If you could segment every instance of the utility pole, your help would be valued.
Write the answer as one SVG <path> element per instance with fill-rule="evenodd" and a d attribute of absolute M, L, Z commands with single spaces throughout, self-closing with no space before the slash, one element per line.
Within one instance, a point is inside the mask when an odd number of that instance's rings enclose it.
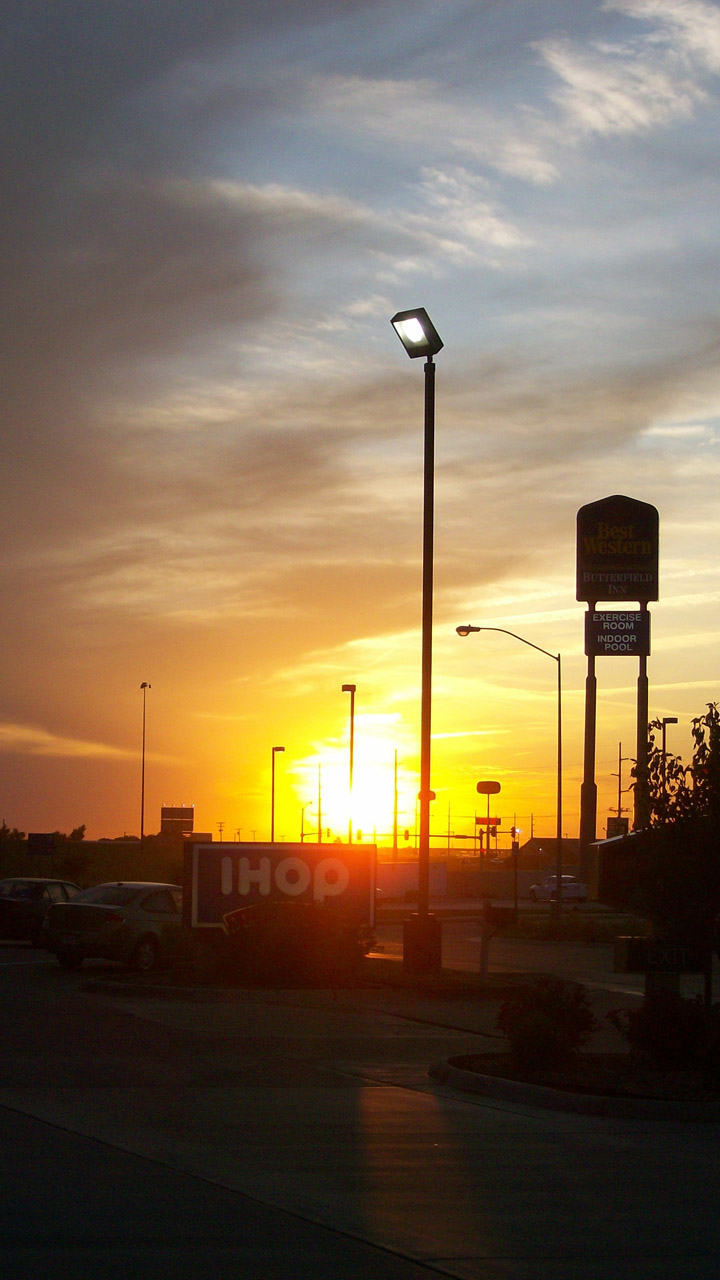
<path fill-rule="evenodd" d="M 627 812 L 627 809 L 622 807 L 622 795 L 624 792 L 622 786 L 622 763 L 627 761 L 630 757 L 622 757 L 622 744 L 620 741 L 618 752 L 618 773 L 610 776 L 617 776 L 618 780 L 618 794 L 616 815 L 619 820 L 623 812 Z"/>

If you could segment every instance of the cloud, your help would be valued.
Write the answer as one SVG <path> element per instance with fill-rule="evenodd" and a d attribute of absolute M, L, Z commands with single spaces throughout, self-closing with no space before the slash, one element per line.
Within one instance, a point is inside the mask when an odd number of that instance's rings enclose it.
<path fill-rule="evenodd" d="M 607 135 L 632 134 L 688 118 L 698 102 L 704 99 L 705 93 L 689 75 L 678 75 L 679 67 L 659 66 L 629 46 L 598 45 L 582 51 L 565 41 L 546 41 L 541 47 L 544 60 L 563 84 L 550 95 L 561 110 L 568 128 L 578 133 Z"/>
<path fill-rule="evenodd" d="M 56 735 L 42 728 L 10 723 L 0 723 L 0 752 L 24 755 L 116 760 L 134 759 L 138 753 L 121 747 L 85 741 Z"/>
<path fill-rule="evenodd" d="M 713 73 L 720 71 L 720 12 L 715 4 L 705 3 L 701 0 L 608 0 L 606 7 L 626 14 L 632 18 L 656 24 L 648 39 L 654 44 L 662 45 L 706 68 Z"/>
<path fill-rule="evenodd" d="M 495 261 L 501 251 L 505 251 L 529 248 L 532 242 L 509 218 L 500 216 L 488 196 L 486 181 L 464 168 L 456 167 L 450 170 L 426 168 L 423 172 L 420 188 L 430 207 L 430 214 L 416 215 L 415 221 L 434 233 L 441 250 L 460 262 L 478 258 Z"/>
<path fill-rule="evenodd" d="M 650 26 L 650 30 L 614 42 L 595 40 L 584 44 L 568 39 L 549 38 L 539 41 L 537 47 L 545 64 L 562 83 L 549 94 L 562 113 L 562 125 L 568 132 L 568 142 L 589 135 L 613 136 L 638 134 L 689 120 L 696 108 L 709 101 L 708 79 L 720 73 L 720 14 L 716 6 L 697 0 L 608 0 L 604 7 Z"/>

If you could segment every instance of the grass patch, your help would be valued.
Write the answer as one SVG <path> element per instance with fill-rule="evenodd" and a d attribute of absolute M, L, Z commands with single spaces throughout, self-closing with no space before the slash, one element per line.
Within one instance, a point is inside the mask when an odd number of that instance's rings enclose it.
<path fill-rule="evenodd" d="M 561 941 L 612 944 L 618 935 L 647 936 L 650 930 L 647 921 L 629 914 L 613 912 L 585 912 L 581 909 L 563 908 L 559 917 L 549 908 L 536 911 L 523 911 L 518 914 L 517 920 L 499 929 L 496 936 L 519 939 L 542 941 Z"/>

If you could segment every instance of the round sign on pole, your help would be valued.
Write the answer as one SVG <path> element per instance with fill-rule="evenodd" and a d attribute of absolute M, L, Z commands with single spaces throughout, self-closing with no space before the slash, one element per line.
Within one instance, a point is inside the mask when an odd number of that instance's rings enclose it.
<path fill-rule="evenodd" d="M 498 794 L 501 789 L 500 783 L 496 781 L 481 781 L 476 784 L 476 789 L 479 794 L 490 795 Z"/>

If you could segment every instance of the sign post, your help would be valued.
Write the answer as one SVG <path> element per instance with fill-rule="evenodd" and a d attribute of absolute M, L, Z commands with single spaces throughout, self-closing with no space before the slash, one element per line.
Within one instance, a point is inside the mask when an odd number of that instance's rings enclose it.
<path fill-rule="evenodd" d="M 487 813 L 485 821 L 487 828 L 487 852 L 490 853 L 490 796 L 499 794 L 501 787 L 500 782 L 489 780 L 487 781 L 479 781 L 476 786 L 477 793 L 486 795 L 487 799 Z M 481 858 L 482 856 L 482 832 L 481 834 Z M 476 826 L 481 821 L 476 819 Z"/>
<path fill-rule="evenodd" d="M 596 837 L 597 815 L 597 788 L 595 780 L 595 759 L 597 686 L 594 658 L 605 655 L 636 654 L 639 660 L 636 737 L 635 828 L 645 826 L 649 819 L 647 734 L 648 726 L 648 692 L 647 661 L 650 651 L 650 622 L 647 602 L 658 599 L 658 563 L 659 517 L 655 506 L 617 494 L 582 507 L 577 514 L 576 598 L 589 604 L 585 625 L 585 650 L 588 661 L 586 682 L 584 767 L 581 791 L 580 846 L 581 873 L 587 878 L 589 850 Z M 637 600 L 640 609 L 597 613 L 597 601 L 609 601 L 614 605 Z"/>

